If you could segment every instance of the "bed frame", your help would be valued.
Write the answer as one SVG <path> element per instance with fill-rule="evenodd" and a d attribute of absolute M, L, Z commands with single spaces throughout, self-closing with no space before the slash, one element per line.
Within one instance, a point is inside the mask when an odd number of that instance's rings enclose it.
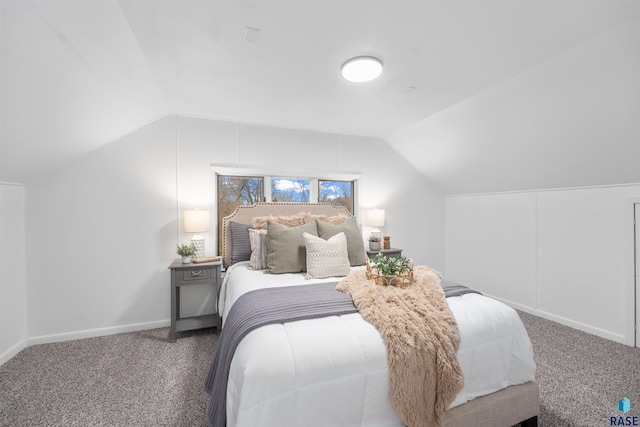
<path fill-rule="evenodd" d="M 536 427 L 540 408 L 539 399 L 539 388 L 536 382 L 531 381 L 523 384 L 511 386 L 488 395 L 479 397 L 446 411 L 444 415 L 444 426 L 449 427 L 482 426 L 501 426 L 508 427 L 518 425 L 525 427 Z"/>
<path fill-rule="evenodd" d="M 537 427 L 537 419 L 540 412 L 539 389 L 537 382 L 532 381 L 523 384 L 511 386 L 485 396 L 480 397 L 453 408 L 445 412 L 443 423 L 445 427 L 489 426 L 494 427 L 502 426 L 509 427 L 519 425 L 523 427 Z M 330 216 L 340 214 L 352 216 L 345 207 L 321 203 L 270 203 L 266 202 L 247 206 L 240 206 L 230 215 L 223 218 L 222 233 L 223 262 L 226 267 L 231 254 L 231 249 L 227 242 L 230 238 L 230 231 L 229 222 L 232 221 L 243 224 L 252 224 L 253 218 L 259 216 L 290 216 L 303 212 L 315 215 L 326 215 Z"/>

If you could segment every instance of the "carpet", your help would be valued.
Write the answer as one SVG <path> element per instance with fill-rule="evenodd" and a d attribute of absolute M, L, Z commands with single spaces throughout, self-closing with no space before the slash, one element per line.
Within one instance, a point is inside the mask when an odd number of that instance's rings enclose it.
<path fill-rule="evenodd" d="M 519 312 L 533 345 L 535 361 L 537 365 L 536 379 L 540 387 L 541 407 L 540 426 L 610 426 L 610 417 L 629 416 L 637 416 L 640 424 L 640 348 L 634 348 L 602 338 L 550 321 L 528 314 Z M 618 401 L 626 396 L 631 402 L 631 411 L 625 414 L 618 411 Z"/>
<path fill-rule="evenodd" d="M 0 426 L 204 426 L 208 397 L 203 390 L 203 382 L 218 335 L 211 329 L 178 333 L 176 344 L 168 342 L 168 328 L 150 330 L 28 347 L 0 367 Z M 640 416 L 640 348 L 633 348 L 585 333 L 535 316 L 519 312 L 532 340 L 541 394 L 540 426 L 609 426 L 611 416 Z M 631 409 L 626 415 L 617 410 L 618 401 L 624 397 L 631 399 Z"/>
<path fill-rule="evenodd" d="M 0 367 L 0 426 L 204 426 L 208 397 L 203 390 L 203 383 L 217 337 L 213 328 L 179 333 L 175 344 L 168 341 L 168 328 L 157 329 L 27 347 Z"/>

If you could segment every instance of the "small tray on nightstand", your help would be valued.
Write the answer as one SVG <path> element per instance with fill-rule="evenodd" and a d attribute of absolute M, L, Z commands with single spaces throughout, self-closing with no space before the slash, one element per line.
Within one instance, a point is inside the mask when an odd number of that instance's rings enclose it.
<path fill-rule="evenodd" d="M 196 264 L 200 263 L 204 263 L 211 262 L 219 261 L 221 257 L 219 256 L 215 256 L 213 257 L 206 257 L 196 258 L 192 258 L 192 263 L 196 263 Z"/>

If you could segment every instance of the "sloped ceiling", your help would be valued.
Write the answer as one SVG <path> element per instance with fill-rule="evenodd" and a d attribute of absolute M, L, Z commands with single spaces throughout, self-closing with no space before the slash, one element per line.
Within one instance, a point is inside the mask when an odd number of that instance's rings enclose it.
<path fill-rule="evenodd" d="M 0 91 L 0 181 L 23 182 L 45 170 L 65 164 L 162 115 L 177 114 L 247 123 L 383 138 L 447 193 L 512 190 L 559 186 L 640 182 L 640 89 L 633 73 L 639 72 L 640 1 L 537 0 L 533 1 L 205 1 L 183 0 L 144 1 L 126 0 L 65 1 L 53 0 L 1 0 L 0 5 Z M 614 87 L 614 112 L 627 111 L 624 121 L 607 125 L 620 114 L 602 114 L 607 108 L 575 112 L 573 106 L 584 105 L 579 86 L 570 89 L 568 124 L 560 124 L 565 107 L 546 114 L 548 104 L 537 97 L 545 89 L 554 93 L 577 79 L 588 86 L 599 82 L 597 73 L 623 78 L 623 87 Z M 365 53 L 378 55 L 386 65 L 380 80 L 364 84 L 347 83 L 339 75 L 339 66 L 350 57 Z M 608 154 L 609 169 L 594 177 L 592 165 Z M 593 134 L 593 116 L 601 118 L 598 135 L 607 134 L 609 140 L 582 137 Z M 566 164 L 569 153 L 578 153 L 580 166 L 568 174 Z M 246 27 L 259 29 L 257 41 L 243 40 Z M 611 101 L 606 87 L 596 92 L 598 105 Z M 509 118 L 508 132 L 501 134 L 494 131 L 501 118 Z M 577 73 L 585 64 L 590 70 L 586 78 L 556 74 Z M 598 58 L 612 44 L 619 47 L 610 58 Z M 539 167 L 520 166 L 529 160 L 543 163 L 544 181 Z M 538 122 L 543 133 L 530 131 L 532 121 Z M 612 70 L 600 68 L 605 61 L 613 61 Z M 568 126 L 582 128 L 578 133 L 567 132 Z M 503 104 L 513 98 L 515 110 Z M 529 136 L 518 139 L 518 129 Z M 610 130 L 625 127 L 620 135 Z"/>

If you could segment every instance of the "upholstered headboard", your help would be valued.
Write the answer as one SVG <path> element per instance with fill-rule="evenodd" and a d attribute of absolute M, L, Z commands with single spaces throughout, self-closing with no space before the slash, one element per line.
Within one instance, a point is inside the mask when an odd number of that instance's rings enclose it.
<path fill-rule="evenodd" d="M 337 206 L 326 203 L 286 203 L 263 202 L 245 206 L 238 206 L 234 212 L 228 216 L 224 217 L 222 221 L 222 243 L 223 263 L 225 268 L 227 267 L 231 258 L 231 245 L 229 244 L 231 237 L 229 222 L 232 221 L 237 223 L 251 225 L 253 222 L 253 218 L 261 216 L 289 216 L 298 214 L 302 212 L 314 215 L 325 215 L 329 216 L 340 215 L 354 216 L 343 206 Z"/>

